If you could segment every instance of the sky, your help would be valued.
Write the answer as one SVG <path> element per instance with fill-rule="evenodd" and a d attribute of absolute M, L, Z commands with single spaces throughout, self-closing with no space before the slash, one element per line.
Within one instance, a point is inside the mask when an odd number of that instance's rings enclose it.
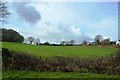
<path fill-rule="evenodd" d="M 118 3 L 116 2 L 34 2 L 31 1 L 27 2 L 9 2 L 7 3 L 9 12 L 11 12 L 11 14 L 7 19 L 7 24 L 5 24 L 2 26 L 9 29 L 10 28 L 11 28 L 17 31 L 21 34 L 26 38 L 30 36 L 32 36 L 35 38 L 39 38 L 41 41 L 42 42 L 48 41 L 58 43 L 62 41 L 63 40 L 72 40 L 72 39 L 76 41 L 76 43 L 79 43 L 85 40 L 88 41 L 93 41 L 96 35 L 100 34 L 105 38 L 111 38 L 111 40 L 117 40 L 118 38 Z"/>

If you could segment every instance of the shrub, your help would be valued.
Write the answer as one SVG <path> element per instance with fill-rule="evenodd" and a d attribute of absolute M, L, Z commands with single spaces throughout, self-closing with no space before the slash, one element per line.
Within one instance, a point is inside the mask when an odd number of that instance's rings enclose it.
<path fill-rule="evenodd" d="M 57 72 L 55 71 L 72 72 L 86 72 L 84 73 L 89 72 L 97 73 L 108 74 L 120 74 L 120 55 L 118 51 L 116 54 L 115 54 L 105 57 L 86 58 L 72 57 L 58 56 L 42 58 L 40 57 L 42 56 L 38 57 L 32 56 L 21 52 L 9 51 L 7 50 L 9 49 L 2 48 L 3 65 L 3 69 L 6 70 L 22 70 L 39 71 L 52 71 Z"/>

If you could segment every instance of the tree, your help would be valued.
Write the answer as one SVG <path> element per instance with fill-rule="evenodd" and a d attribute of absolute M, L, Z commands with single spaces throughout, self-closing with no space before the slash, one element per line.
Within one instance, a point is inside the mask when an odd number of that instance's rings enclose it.
<path fill-rule="evenodd" d="M 70 41 L 65 41 L 65 43 L 68 47 L 70 45 Z"/>
<path fill-rule="evenodd" d="M 43 42 L 43 45 L 50 45 L 50 44 L 47 40 L 44 44 Z"/>
<path fill-rule="evenodd" d="M 2 41 L 9 42 L 23 42 L 24 41 L 24 37 L 14 30 L 12 29 L 7 29 L 3 28 L 1 29 L 0 30 L 1 32 L 2 30 L 2 34 L 1 38 L 2 36 Z"/>
<path fill-rule="evenodd" d="M 101 42 L 103 38 L 102 35 L 96 35 L 96 38 L 95 36 L 94 40 L 96 44 L 100 44 L 100 42 Z"/>
<path fill-rule="evenodd" d="M 34 40 L 34 38 L 30 36 L 30 37 L 27 38 L 26 41 L 27 42 L 30 44 L 32 44 Z"/>
<path fill-rule="evenodd" d="M 61 41 L 60 45 L 66 45 L 66 42 L 65 41 Z"/>
<path fill-rule="evenodd" d="M 110 38 L 108 38 L 101 41 L 102 46 L 103 45 L 108 45 L 110 42 Z"/>
<path fill-rule="evenodd" d="M 6 6 L 6 2 L 4 2 L 0 1 L 0 22 L 3 22 L 1 23 L 5 22 L 5 20 L 10 14 L 9 10 L 8 12 L 8 7 Z"/>
<path fill-rule="evenodd" d="M 82 43 L 82 45 L 87 45 L 87 41 L 84 40 Z"/>
<path fill-rule="evenodd" d="M 34 41 L 36 45 L 39 45 L 40 43 L 40 39 L 35 39 Z"/>
<path fill-rule="evenodd" d="M 70 43 L 70 45 L 73 45 L 75 42 L 75 40 L 71 40 Z"/>
<path fill-rule="evenodd" d="M 65 45 L 69 46 L 74 44 L 75 41 L 73 40 L 69 41 L 61 41 L 60 45 Z"/>

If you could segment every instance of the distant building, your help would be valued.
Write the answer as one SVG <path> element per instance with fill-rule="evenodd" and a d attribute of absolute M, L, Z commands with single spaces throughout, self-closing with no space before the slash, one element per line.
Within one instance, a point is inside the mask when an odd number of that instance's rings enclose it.
<path fill-rule="evenodd" d="M 120 40 L 118 40 L 117 42 L 116 40 L 116 45 L 120 45 Z"/>

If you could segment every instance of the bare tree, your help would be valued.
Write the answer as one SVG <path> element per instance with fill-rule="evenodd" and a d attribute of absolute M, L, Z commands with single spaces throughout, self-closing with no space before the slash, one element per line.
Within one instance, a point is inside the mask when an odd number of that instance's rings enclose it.
<path fill-rule="evenodd" d="M 110 38 L 108 38 L 101 41 L 102 46 L 103 45 L 108 45 L 110 42 Z"/>
<path fill-rule="evenodd" d="M 61 41 L 60 45 L 66 45 L 66 41 Z"/>
<path fill-rule="evenodd" d="M 60 45 L 73 45 L 75 41 L 73 40 L 69 41 L 61 41 Z"/>
<path fill-rule="evenodd" d="M 9 13 L 8 8 L 6 5 L 6 2 L 0 1 L 0 22 L 4 23 L 6 18 L 10 15 L 10 11 Z"/>
<path fill-rule="evenodd" d="M 70 43 L 70 45 L 73 45 L 75 42 L 75 40 L 71 40 Z"/>
<path fill-rule="evenodd" d="M 102 35 L 96 35 L 94 39 L 94 40 L 96 44 L 100 44 L 100 43 L 102 40 L 103 39 Z"/>
<path fill-rule="evenodd" d="M 35 39 L 34 42 L 37 46 L 38 45 L 40 44 L 40 39 Z"/>
<path fill-rule="evenodd" d="M 70 41 L 65 41 L 66 45 L 70 45 Z"/>
<path fill-rule="evenodd" d="M 33 43 L 34 39 L 33 37 L 28 37 L 27 40 L 28 43 L 31 44 Z"/>
<path fill-rule="evenodd" d="M 82 43 L 82 45 L 87 45 L 87 41 L 84 40 Z"/>

